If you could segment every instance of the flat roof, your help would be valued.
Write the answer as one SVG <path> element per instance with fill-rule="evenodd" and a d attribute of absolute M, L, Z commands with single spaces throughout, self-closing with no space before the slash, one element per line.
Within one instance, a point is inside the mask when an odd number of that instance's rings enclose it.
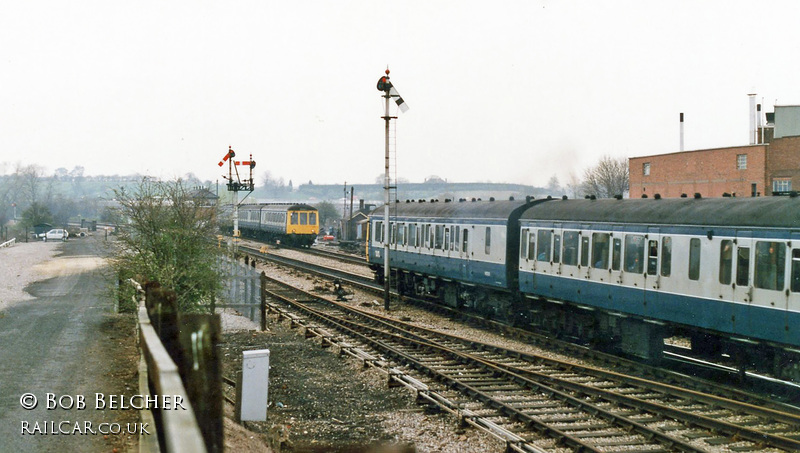
<path fill-rule="evenodd" d="M 703 152 L 740 148 L 744 148 L 764 146 L 768 146 L 768 143 L 761 144 L 748 144 L 744 145 L 723 147 L 713 148 L 694 150 L 688 150 L 657 154 L 638 156 L 629 157 L 628 159 L 634 159 L 651 157 L 658 156 L 663 156 L 688 153 Z"/>

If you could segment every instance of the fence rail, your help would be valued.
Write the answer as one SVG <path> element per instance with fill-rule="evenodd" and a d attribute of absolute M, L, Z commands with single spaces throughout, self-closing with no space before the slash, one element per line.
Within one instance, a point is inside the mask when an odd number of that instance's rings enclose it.
<path fill-rule="evenodd" d="M 142 422 L 155 426 L 158 436 L 148 435 L 140 436 L 140 452 L 201 453 L 222 451 L 221 396 L 219 385 L 219 369 L 213 345 L 218 338 L 219 324 L 218 318 L 214 317 L 181 316 L 181 325 L 178 324 L 179 316 L 175 306 L 170 304 L 169 292 L 162 290 L 155 284 L 148 284 L 144 289 L 133 280 L 128 280 L 138 290 L 135 299 L 138 306 L 137 325 L 140 354 L 140 365 L 139 394 L 160 397 L 169 396 L 173 402 L 180 398 L 182 403 L 180 408 L 173 404 L 172 409 L 141 410 Z M 187 362 L 194 370 L 196 375 L 187 372 Z M 206 374 L 217 375 L 215 379 L 197 375 Z M 188 348 L 184 346 L 188 335 L 190 344 Z"/>
<path fill-rule="evenodd" d="M 16 240 L 16 238 L 13 238 L 9 240 L 0 244 L 0 248 L 5 247 L 9 247 L 14 244 L 15 244 Z"/>

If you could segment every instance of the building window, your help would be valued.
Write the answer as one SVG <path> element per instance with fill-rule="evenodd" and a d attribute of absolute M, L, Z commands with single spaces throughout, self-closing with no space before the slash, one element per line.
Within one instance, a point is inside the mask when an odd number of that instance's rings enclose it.
<path fill-rule="evenodd" d="M 792 191 L 791 184 L 791 178 L 777 178 L 773 180 L 773 185 L 772 189 L 773 193 L 784 193 Z"/>
<path fill-rule="evenodd" d="M 645 176 L 649 176 L 650 174 L 650 164 L 649 162 L 643 164 L 643 175 Z"/>
<path fill-rule="evenodd" d="M 737 157 L 737 169 L 740 170 L 746 170 L 747 168 L 747 154 L 738 154 Z"/>

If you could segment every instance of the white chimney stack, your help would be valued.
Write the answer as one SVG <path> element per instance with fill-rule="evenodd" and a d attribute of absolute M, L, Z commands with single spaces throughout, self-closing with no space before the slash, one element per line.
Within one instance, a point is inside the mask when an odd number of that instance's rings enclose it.
<path fill-rule="evenodd" d="M 762 119 L 761 104 L 759 103 L 756 108 L 756 143 L 764 143 L 763 136 L 763 128 Z"/>
<path fill-rule="evenodd" d="M 750 120 L 749 127 L 749 144 L 753 145 L 756 144 L 756 139 L 757 135 L 756 128 L 756 98 L 755 100 L 756 93 L 751 93 L 753 94 L 748 94 L 749 98 L 749 116 Z"/>

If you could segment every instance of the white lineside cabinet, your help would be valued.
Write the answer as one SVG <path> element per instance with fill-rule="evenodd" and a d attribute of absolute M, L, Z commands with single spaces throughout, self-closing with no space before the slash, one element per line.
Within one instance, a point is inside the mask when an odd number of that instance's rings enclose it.
<path fill-rule="evenodd" d="M 259 350 L 243 351 L 241 401 L 241 421 L 266 421 L 266 417 L 268 400 L 268 389 L 269 367 L 270 351 L 267 349 Z"/>

